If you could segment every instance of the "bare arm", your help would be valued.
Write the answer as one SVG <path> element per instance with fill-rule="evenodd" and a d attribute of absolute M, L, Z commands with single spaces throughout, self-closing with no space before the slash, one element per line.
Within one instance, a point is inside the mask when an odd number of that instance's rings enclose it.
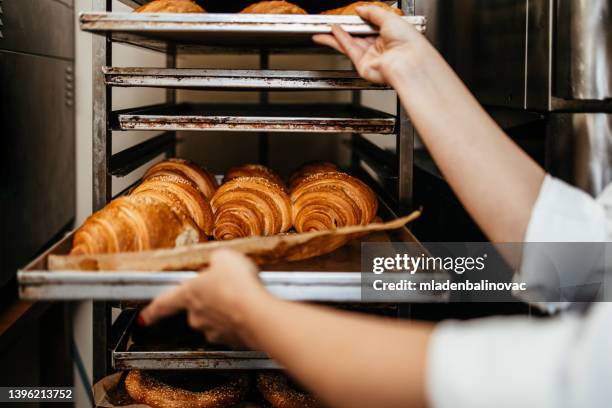
<path fill-rule="evenodd" d="M 229 252 L 217 252 L 212 258 L 210 270 L 157 299 L 143 311 L 141 323 L 150 325 L 159 319 L 185 309 L 191 326 L 204 332 L 210 341 L 248 345 L 252 349 L 266 351 L 301 383 L 328 404 L 335 407 L 400 407 L 411 406 L 418 407 L 426 405 L 424 380 L 428 340 L 433 327 L 425 324 L 403 323 L 337 311 L 327 308 L 284 301 L 271 296 L 257 280 L 255 266 L 243 256 Z"/>
<path fill-rule="evenodd" d="M 358 10 L 362 17 L 380 27 L 380 36 L 375 39 L 353 38 L 338 27 L 334 28 L 334 35 L 316 36 L 314 41 L 331 46 L 348 55 L 364 78 L 380 83 L 388 83 L 396 90 L 403 105 L 428 149 L 449 183 L 465 207 L 488 237 L 495 242 L 523 242 L 531 212 L 545 176 L 544 171 L 509 138 L 489 116 L 445 61 L 423 36 L 397 16 L 374 7 L 363 7 Z"/>
<path fill-rule="evenodd" d="M 432 329 L 429 325 L 401 323 L 395 320 L 385 320 L 334 311 L 327 309 L 272 299 L 258 304 L 248 312 L 247 336 L 256 349 L 269 350 L 272 357 L 278 361 L 310 389 L 315 391 L 325 401 L 334 407 L 400 407 L 404 406 L 418 407 L 425 406 L 425 389 L 424 378 L 428 340 Z"/>

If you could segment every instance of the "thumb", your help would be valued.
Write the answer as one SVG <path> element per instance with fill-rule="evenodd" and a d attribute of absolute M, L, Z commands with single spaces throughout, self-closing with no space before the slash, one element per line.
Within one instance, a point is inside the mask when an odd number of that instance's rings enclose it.
<path fill-rule="evenodd" d="M 364 5 L 356 8 L 356 12 L 362 19 L 375 25 L 380 27 L 387 21 L 392 20 L 396 18 L 400 19 L 400 17 L 394 13 L 377 6 L 368 5 Z"/>

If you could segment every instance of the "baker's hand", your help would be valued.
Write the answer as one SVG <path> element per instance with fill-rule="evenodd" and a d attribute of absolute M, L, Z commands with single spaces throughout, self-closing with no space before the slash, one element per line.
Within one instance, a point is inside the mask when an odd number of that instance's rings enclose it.
<path fill-rule="evenodd" d="M 393 71 L 398 68 L 407 69 L 406 65 L 417 59 L 417 51 L 420 47 L 426 41 L 420 33 L 407 22 L 392 12 L 387 11 L 375 6 L 363 6 L 356 9 L 360 17 L 371 24 L 379 27 L 379 35 L 375 37 L 360 38 L 351 36 L 339 26 L 332 26 L 333 35 L 321 34 L 313 36 L 313 41 L 320 44 L 329 46 L 347 55 L 352 61 L 361 77 L 374 83 L 381 84 L 390 84 Z"/>
<path fill-rule="evenodd" d="M 222 343 L 232 345 L 249 345 L 246 311 L 253 302 L 264 302 L 272 297 L 265 289 L 257 277 L 257 268 L 247 257 L 232 251 L 223 250 L 212 253 L 209 270 L 201 272 L 199 276 L 184 283 L 178 287 L 161 295 L 141 311 L 138 322 L 142 325 L 151 325 L 161 319 L 183 311 L 187 312 L 188 322 L 191 327 L 204 333 L 208 341 L 215 343 Z"/>

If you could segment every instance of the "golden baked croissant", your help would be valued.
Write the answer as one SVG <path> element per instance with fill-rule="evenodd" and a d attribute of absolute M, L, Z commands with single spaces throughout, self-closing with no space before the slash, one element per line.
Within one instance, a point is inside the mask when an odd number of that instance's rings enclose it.
<path fill-rule="evenodd" d="M 308 14 L 305 10 L 298 6 L 294 4 L 290 3 L 286 1 L 262 1 L 257 3 L 252 4 L 241 11 L 240 13 L 261 14 Z"/>
<path fill-rule="evenodd" d="M 101 210 L 91 215 L 75 233 L 71 255 L 78 255 L 138 251 L 160 248 L 166 248 L 197 243 L 200 239 L 198 227 L 188 219 L 181 219 L 172 209 L 162 202 L 143 196 L 128 196 L 114 200 Z"/>
<path fill-rule="evenodd" d="M 291 192 L 299 184 L 305 179 L 314 174 L 321 173 L 335 172 L 339 171 L 337 165 L 327 162 L 318 161 L 306 163 L 299 167 L 291 176 L 289 180 L 289 187 Z"/>
<path fill-rule="evenodd" d="M 192 0 L 154 0 L 135 9 L 134 12 L 141 13 L 205 13 L 206 11 Z"/>
<path fill-rule="evenodd" d="M 267 236 L 285 232 L 292 226 L 292 209 L 289 197 L 285 191 L 278 185 L 260 177 L 240 177 L 223 184 L 217 191 L 211 200 L 215 221 L 213 236 L 218 240 L 225 240 L 260 235 Z"/>
<path fill-rule="evenodd" d="M 218 187 L 218 184 L 215 178 L 210 172 L 187 160 L 174 158 L 162 161 L 149 168 L 143 177 L 143 181 L 154 176 L 165 175 L 180 176 L 194 183 L 203 194 L 206 199 L 210 200 Z"/>
<path fill-rule="evenodd" d="M 183 217 L 188 217 L 195 222 L 199 229 L 207 235 L 211 235 L 213 228 L 213 216 L 211 207 L 209 202 L 195 184 L 188 180 L 178 175 L 158 175 L 150 177 L 132 191 L 131 196 L 146 196 L 166 204 L 179 215 Z"/>
<path fill-rule="evenodd" d="M 275 183 L 284 188 L 285 188 L 284 182 L 280 176 L 275 172 L 271 169 L 265 166 L 257 164 L 247 164 L 243 165 L 230 168 L 224 175 L 224 182 L 227 182 L 233 179 L 240 177 L 261 177 L 266 179 L 271 182 Z"/>
<path fill-rule="evenodd" d="M 356 8 L 370 5 L 377 6 L 401 16 L 405 15 L 404 14 L 401 9 L 389 5 L 383 2 L 379 1 L 358 1 L 344 7 L 334 9 L 323 12 L 320 14 L 329 15 L 357 15 Z"/>
<path fill-rule="evenodd" d="M 298 232 L 319 231 L 354 225 L 366 225 L 373 221 L 376 215 L 378 207 L 377 199 L 373 191 L 363 182 L 345 173 L 337 172 L 330 173 L 318 173 L 310 176 L 301 182 L 291 193 L 294 217 L 293 221 L 294 227 Z"/>

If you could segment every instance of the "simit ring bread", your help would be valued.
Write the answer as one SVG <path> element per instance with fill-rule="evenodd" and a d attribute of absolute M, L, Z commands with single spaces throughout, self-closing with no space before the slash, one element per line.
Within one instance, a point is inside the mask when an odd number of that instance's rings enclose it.
<path fill-rule="evenodd" d="M 242 401 L 247 391 L 249 383 L 248 377 L 243 374 L 208 374 L 201 376 L 191 373 L 187 374 L 179 372 L 149 372 L 138 370 L 133 370 L 126 376 L 125 387 L 130 397 L 139 403 L 146 404 L 153 408 L 224 408 L 233 406 Z M 209 388 L 203 384 L 213 384 Z"/>
<path fill-rule="evenodd" d="M 260 392 L 273 408 L 318 408 L 323 406 L 315 398 L 290 385 L 288 377 L 281 373 L 266 372 L 258 374 L 257 379 L 257 387 Z"/>

